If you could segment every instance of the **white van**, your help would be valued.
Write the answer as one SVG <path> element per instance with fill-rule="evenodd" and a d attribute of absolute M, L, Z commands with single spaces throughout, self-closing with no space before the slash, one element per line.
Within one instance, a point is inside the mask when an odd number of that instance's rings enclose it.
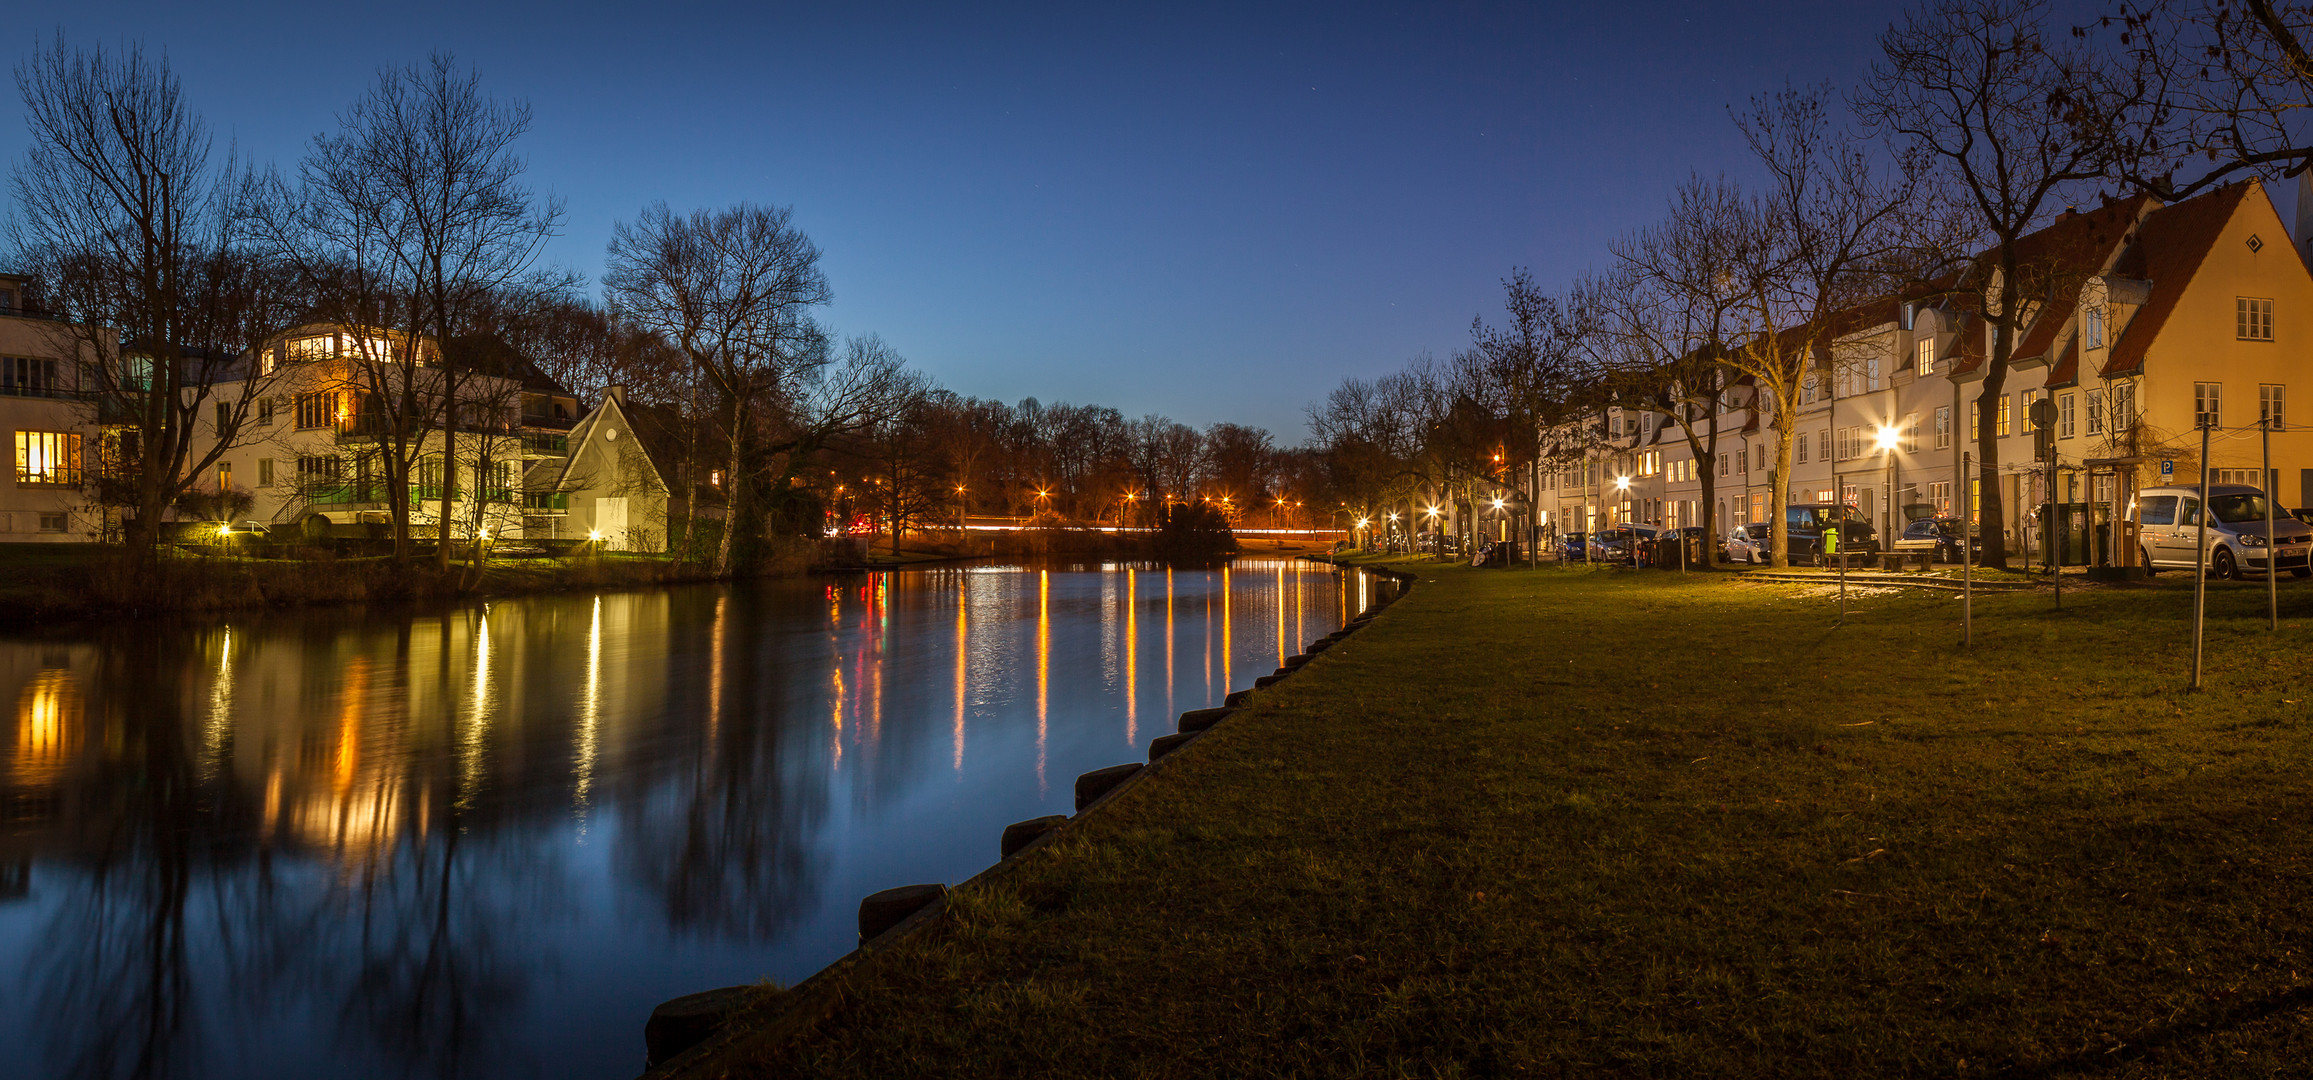
<path fill-rule="evenodd" d="M 2265 534 L 2266 496 L 2257 488 L 2244 485 L 2210 485 L 2206 535 L 2208 568 L 2217 576 L 2237 579 L 2250 571 L 2261 576 L 2273 565 L 2299 578 L 2313 576 L 2313 528 L 2276 507 L 2272 509 L 2274 524 L 2271 544 Z M 2147 488 L 2139 494 L 2135 508 L 2143 564 L 2150 573 L 2163 569 L 2193 569 L 2200 565 L 2202 502 L 2198 485 Z"/>

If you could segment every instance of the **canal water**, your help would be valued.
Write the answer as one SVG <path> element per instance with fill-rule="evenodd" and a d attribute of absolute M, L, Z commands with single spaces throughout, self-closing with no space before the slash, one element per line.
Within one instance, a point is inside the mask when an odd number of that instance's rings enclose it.
<path fill-rule="evenodd" d="M 1075 775 L 1139 759 L 1181 711 L 1216 704 L 1364 607 L 1378 583 L 1299 561 L 1243 559 L 1226 568 L 968 566 L 790 582 L 525 598 L 421 615 L 314 611 L 189 624 L 137 624 L 66 637 L 0 637 L 0 705 L 12 709 L 0 771 L 0 1077 L 630 1077 L 642 1070 L 642 1026 L 653 1004 L 679 994 L 766 979 L 793 984 L 854 947 L 858 898 L 896 884 L 961 881 L 993 862 L 1005 823 L 1070 810 Z"/>

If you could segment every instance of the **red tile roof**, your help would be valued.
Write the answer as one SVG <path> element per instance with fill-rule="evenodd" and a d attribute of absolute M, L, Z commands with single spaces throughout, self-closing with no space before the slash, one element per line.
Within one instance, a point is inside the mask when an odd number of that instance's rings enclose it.
<path fill-rule="evenodd" d="M 2085 212 L 2068 212 L 2054 223 L 2018 239 L 2015 254 L 2025 288 L 2050 288 L 2064 295 L 2025 296 L 2025 301 L 2042 305 L 2032 321 L 2022 329 L 2012 349 L 2011 359 L 2020 360 L 2046 356 L 2076 304 L 2078 281 L 2106 269 L 2151 201 L 2149 196 L 2137 195 Z M 1972 340 L 1962 351 L 1957 372 L 1973 373 L 1989 358 L 1980 342 Z M 1996 248 L 1980 254 L 1977 264 L 1980 273 L 1989 273 L 1997 256 Z M 1981 320 L 1972 320 L 1977 333 L 1966 336 L 1971 339 L 1981 338 Z"/>
<path fill-rule="evenodd" d="M 2114 268 L 2122 276 L 2150 281 L 2151 295 L 2112 346 L 2100 374 L 2107 378 L 2140 372 L 2150 343 L 2155 339 L 2219 235 L 2254 188 L 2256 181 L 2244 181 L 2149 214 L 2139 229 L 2137 240 Z"/>

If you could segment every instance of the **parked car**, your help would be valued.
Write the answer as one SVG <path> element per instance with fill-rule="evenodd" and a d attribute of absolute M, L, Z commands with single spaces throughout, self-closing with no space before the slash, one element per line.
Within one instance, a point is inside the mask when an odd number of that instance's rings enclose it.
<path fill-rule="evenodd" d="M 2244 485 L 2211 485 L 2208 490 L 2206 531 L 2207 565 L 2215 576 L 2238 579 L 2248 572 L 2263 574 L 2275 566 L 2301 578 L 2313 575 L 2313 526 L 2275 512 L 2272 537 L 2266 535 L 2265 521 L 2268 511 L 2266 496 L 2256 487 Z M 2202 501 L 2198 485 L 2150 487 L 2139 494 L 2136 509 L 2142 560 L 2149 573 L 2164 569 L 2194 569 L 2201 565 Z"/>
<path fill-rule="evenodd" d="M 1788 554 L 1794 559 L 1819 557 L 1822 553 L 1823 536 L 1827 526 L 1840 529 L 1840 548 L 1844 553 L 1870 555 L 1879 551 L 1874 528 L 1851 509 L 1828 503 L 1791 504 L 1786 507 L 1787 519 Z"/>
<path fill-rule="evenodd" d="M 1560 534 L 1555 543 L 1555 550 L 1562 561 L 1588 561 L 1589 534 L 1578 532 Z"/>
<path fill-rule="evenodd" d="M 2313 507 L 2301 507 L 2289 512 L 2290 516 L 2300 521 L 2313 525 Z"/>
<path fill-rule="evenodd" d="M 1592 538 L 1592 556 L 1595 561 L 1611 563 L 1635 563 L 1639 560 L 1640 545 L 1653 540 L 1657 530 L 1647 526 L 1625 525 L 1596 532 Z"/>
<path fill-rule="evenodd" d="M 1771 560 L 1771 525 L 1764 523 L 1754 523 L 1737 527 L 1729 536 L 1724 549 L 1728 561 L 1761 564 Z"/>
<path fill-rule="evenodd" d="M 1954 518 L 1924 518 L 1908 523 L 1901 536 L 1891 545 L 1894 552 L 1905 554 L 1929 553 L 1932 562 L 1960 562 L 1965 556 L 1965 537 L 1962 524 Z"/>

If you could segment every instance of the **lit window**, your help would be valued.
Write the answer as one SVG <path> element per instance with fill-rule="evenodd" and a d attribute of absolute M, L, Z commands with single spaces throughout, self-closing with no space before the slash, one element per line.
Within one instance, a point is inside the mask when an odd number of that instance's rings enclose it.
<path fill-rule="evenodd" d="M 84 477 L 82 462 L 82 435 L 75 433 L 19 431 L 14 434 L 15 481 L 20 484 L 81 485 Z"/>
<path fill-rule="evenodd" d="M 2011 395 L 2002 394 L 1998 402 L 1996 421 L 1996 436 L 2007 437 L 2011 432 Z"/>
<path fill-rule="evenodd" d="M 1936 481 L 1929 484 L 1930 502 L 1935 513 L 1939 515 L 1948 515 L 1951 511 L 1951 483 L 1947 481 Z"/>
<path fill-rule="evenodd" d="M 2273 311 L 2274 301 L 2270 299 L 2241 297 L 2236 299 L 2236 321 L 2237 339 L 2244 340 L 2273 341 Z"/>
<path fill-rule="evenodd" d="M 1916 373 L 1921 376 L 1932 375 L 1935 359 L 1935 343 L 1932 336 L 1923 336 L 1918 343 L 1916 366 Z"/>

